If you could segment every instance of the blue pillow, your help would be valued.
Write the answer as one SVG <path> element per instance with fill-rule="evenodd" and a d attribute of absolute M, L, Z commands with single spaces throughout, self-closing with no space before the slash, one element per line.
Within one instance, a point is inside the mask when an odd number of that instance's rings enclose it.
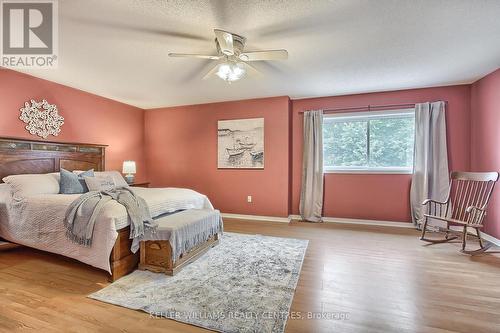
<path fill-rule="evenodd" d="M 60 168 L 60 194 L 76 194 L 85 193 L 89 191 L 84 179 L 84 177 L 94 177 L 94 170 L 92 169 L 81 173 L 77 175 L 67 170 Z"/>

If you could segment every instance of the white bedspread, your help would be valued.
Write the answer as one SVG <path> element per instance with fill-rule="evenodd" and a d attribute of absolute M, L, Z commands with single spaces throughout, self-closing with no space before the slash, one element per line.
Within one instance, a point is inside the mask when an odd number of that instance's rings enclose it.
<path fill-rule="evenodd" d="M 29 197 L 17 202 L 13 200 L 7 204 L 7 211 L 0 215 L 0 236 L 8 240 L 27 246 L 73 258 L 90 265 L 111 272 L 109 258 L 118 235 L 117 230 L 124 228 L 130 224 L 125 207 L 115 201 L 111 201 L 106 204 L 96 222 L 92 247 L 85 247 L 74 243 L 67 239 L 65 234 L 66 230 L 63 224 L 64 217 L 67 207 L 80 195 L 46 194 Z M 212 205 L 206 196 L 188 189 L 172 188 L 132 188 L 135 193 L 144 198 L 149 207 L 153 217 L 183 209 L 213 209 Z"/>

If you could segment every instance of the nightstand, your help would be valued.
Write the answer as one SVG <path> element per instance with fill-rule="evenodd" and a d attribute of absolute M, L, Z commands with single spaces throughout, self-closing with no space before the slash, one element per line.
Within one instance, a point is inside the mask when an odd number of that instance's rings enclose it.
<path fill-rule="evenodd" d="M 150 183 L 151 182 L 134 182 L 136 183 L 129 184 L 129 186 L 134 187 L 144 187 L 148 188 Z"/>

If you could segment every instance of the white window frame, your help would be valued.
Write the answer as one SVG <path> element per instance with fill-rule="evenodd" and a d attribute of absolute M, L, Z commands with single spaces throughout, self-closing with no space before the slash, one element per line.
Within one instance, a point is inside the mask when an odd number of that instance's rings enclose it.
<path fill-rule="evenodd" d="M 356 120 L 357 117 L 360 120 L 366 120 L 386 118 L 391 118 L 399 116 L 403 116 L 408 117 L 415 116 L 415 108 L 405 108 L 405 109 L 359 112 L 341 113 L 325 114 L 324 116 L 325 120 L 332 118 L 339 121 L 346 120 Z M 340 167 L 330 166 L 324 166 L 324 173 L 355 174 L 413 174 L 413 167 L 367 167 L 345 166 Z M 366 140 L 369 148 L 369 133 Z"/>

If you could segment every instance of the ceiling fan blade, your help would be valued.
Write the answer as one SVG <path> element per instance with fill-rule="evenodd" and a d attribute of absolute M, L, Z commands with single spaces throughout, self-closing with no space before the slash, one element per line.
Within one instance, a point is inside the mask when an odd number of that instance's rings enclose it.
<path fill-rule="evenodd" d="M 246 70 L 246 73 L 248 76 L 257 77 L 262 75 L 256 68 L 249 64 L 244 62 L 241 64 L 243 64 Z"/>
<path fill-rule="evenodd" d="M 221 56 L 213 55 L 207 55 L 193 54 L 175 53 L 169 53 L 168 55 L 171 57 L 181 57 L 198 58 L 203 59 L 218 60 L 222 57 Z"/>
<path fill-rule="evenodd" d="M 288 53 L 287 51 L 283 49 L 284 50 L 270 50 L 262 51 L 246 52 L 239 54 L 239 58 L 244 61 L 252 61 L 275 60 L 283 60 L 288 58 Z"/>
<path fill-rule="evenodd" d="M 262 61 L 258 62 L 252 62 L 251 64 L 260 72 L 268 73 L 269 71 L 273 75 L 279 76 L 284 75 L 285 72 L 283 71 L 282 66 L 283 68 L 283 63 L 274 62 L 266 61 Z"/>
<path fill-rule="evenodd" d="M 214 32 L 220 48 L 222 53 L 228 55 L 234 55 L 233 35 L 229 32 L 218 29 L 214 29 Z"/>
<path fill-rule="evenodd" d="M 217 72 L 219 64 L 218 66 L 218 64 L 212 68 L 202 79 L 205 80 L 210 78 L 211 77 Z"/>
<path fill-rule="evenodd" d="M 180 75 L 179 79 L 179 83 L 188 83 L 194 80 L 199 80 L 203 74 L 207 72 L 209 68 L 213 68 L 214 64 L 210 59 L 199 59 L 201 60 L 192 62 L 192 65 L 187 65 L 184 72 Z"/>

